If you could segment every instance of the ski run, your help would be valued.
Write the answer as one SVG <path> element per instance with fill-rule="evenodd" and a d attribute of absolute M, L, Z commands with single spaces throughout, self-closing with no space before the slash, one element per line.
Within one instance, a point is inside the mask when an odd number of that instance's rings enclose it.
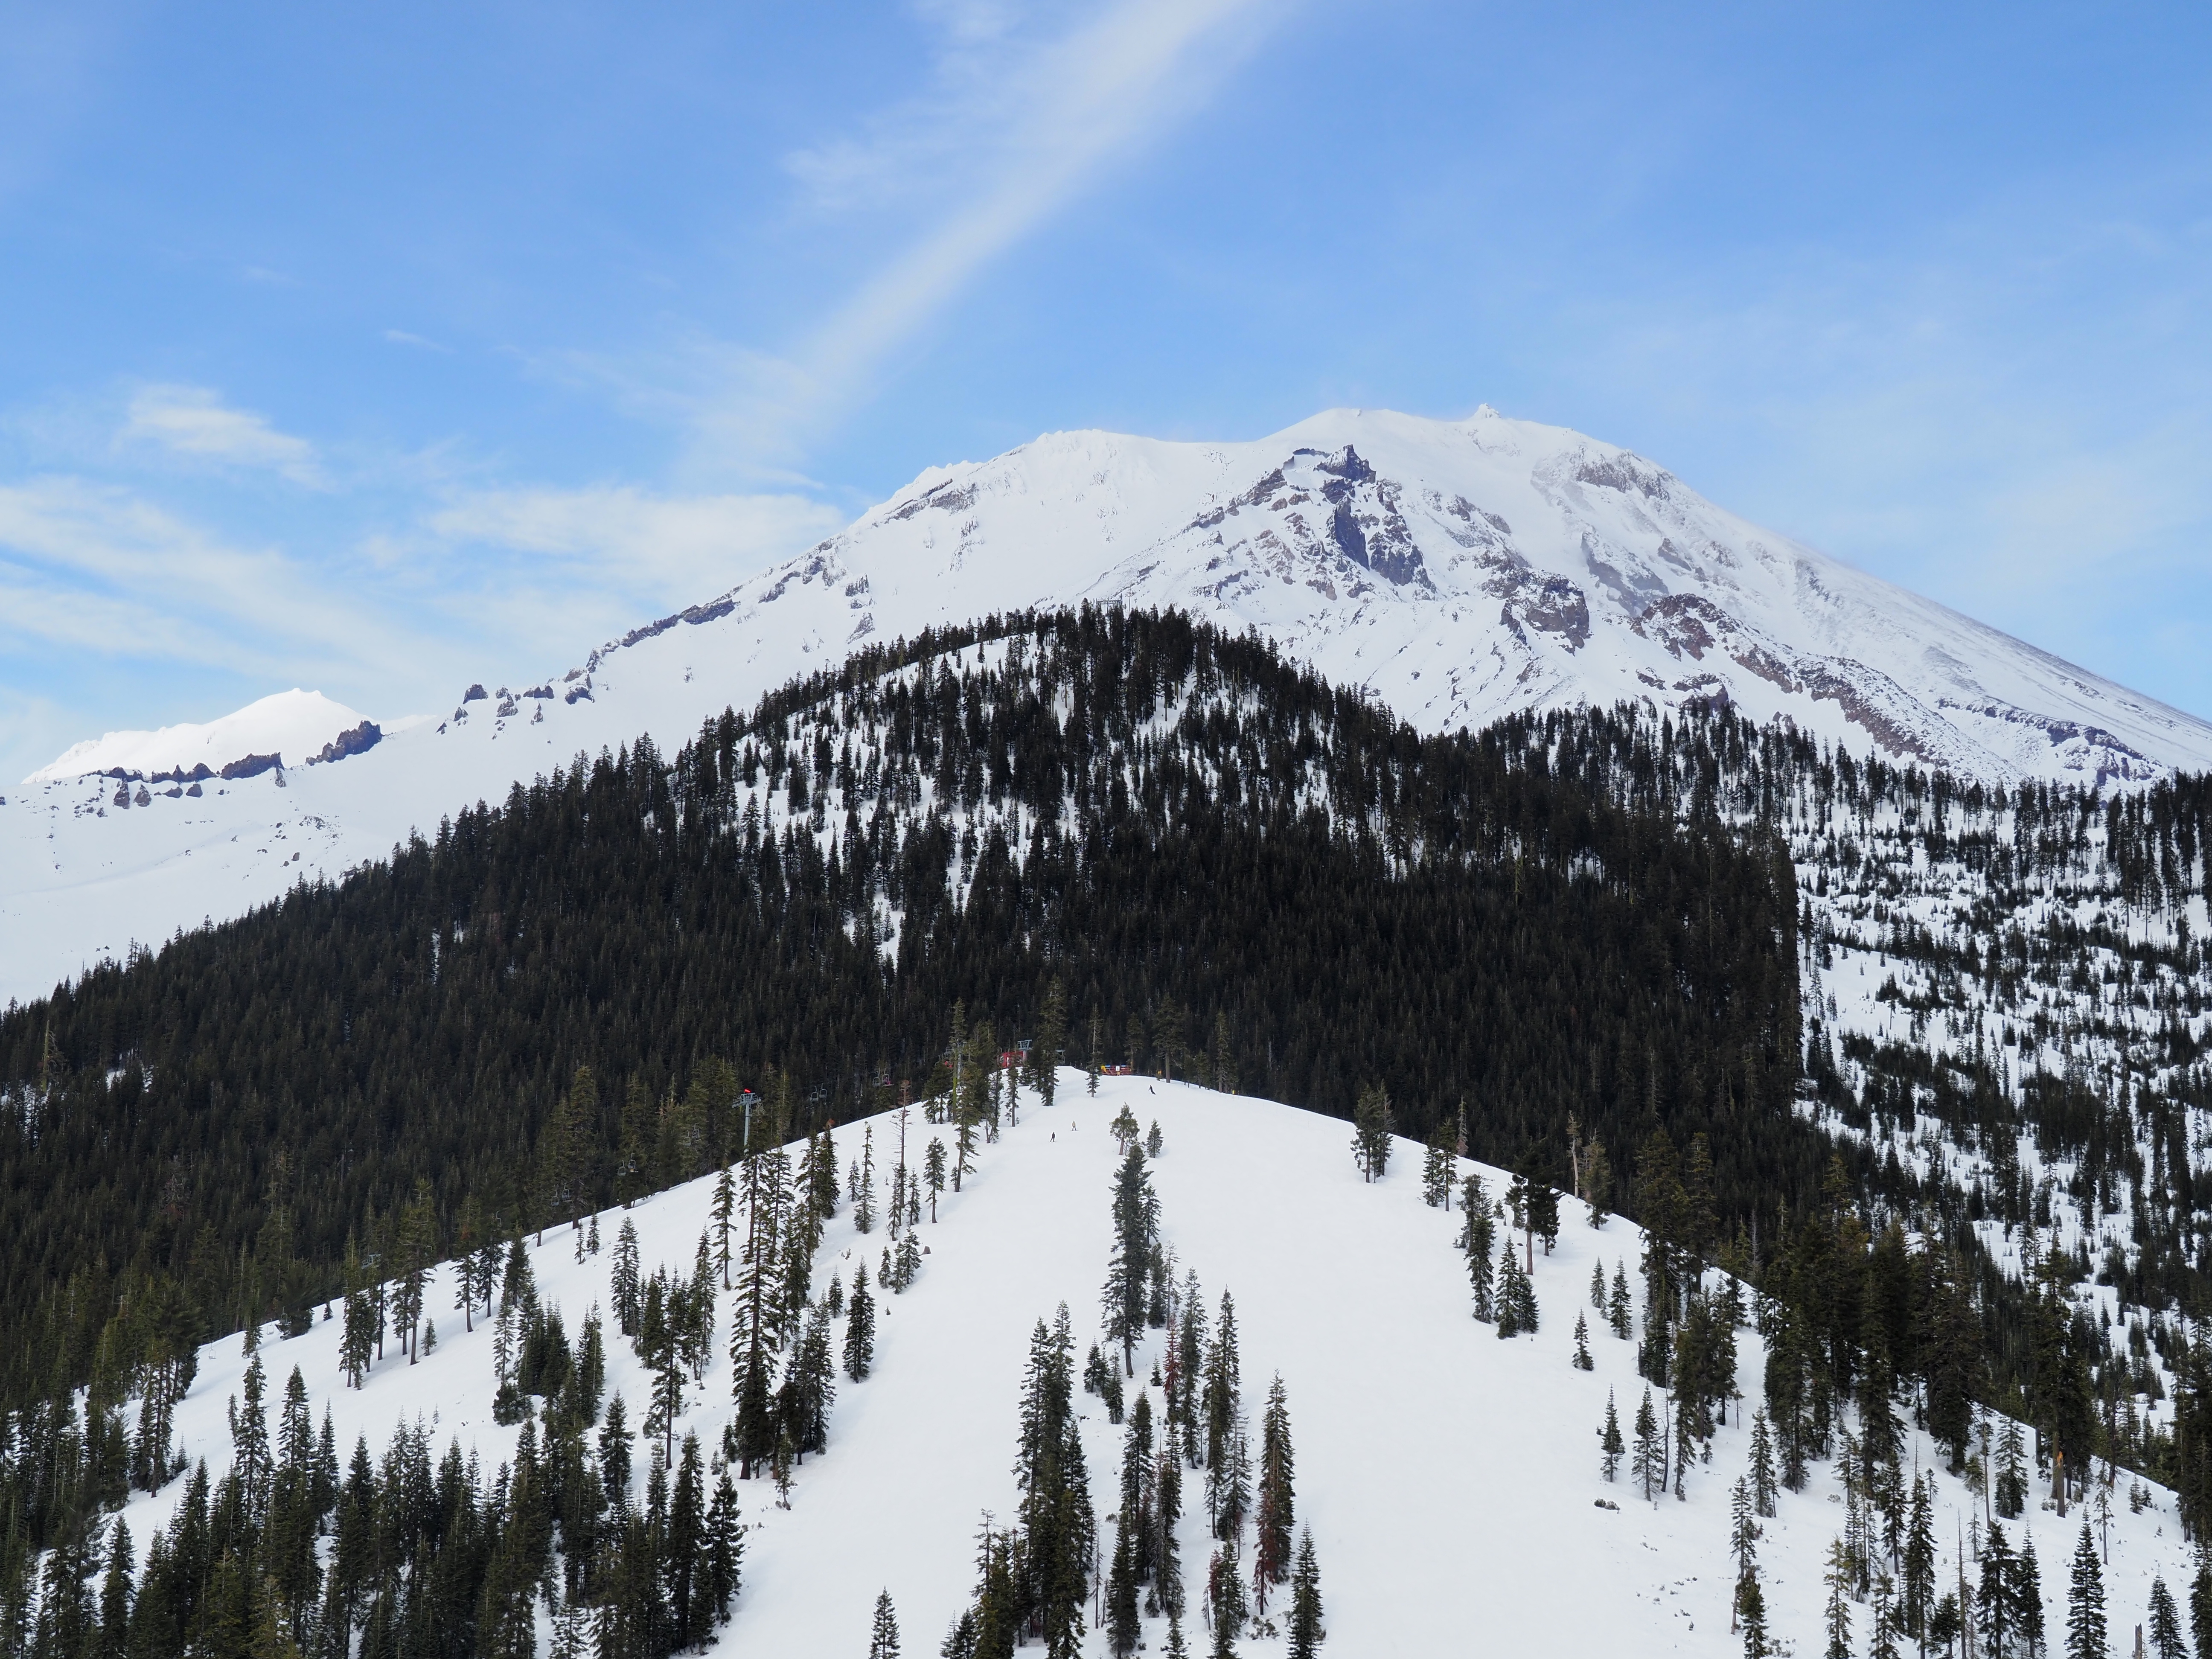
<path fill-rule="evenodd" d="M 1133 1419 L 1139 1394 L 1164 1431 L 1165 1371 L 1194 1276 L 1209 1342 L 1232 1295 L 1244 1426 L 1256 1467 L 1271 1382 L 1280 1377 L 1295 1452 L 1293 1536 L 1310 1533 L 1329 1655 L 1739 1653 L 1736 1485 L 1749 1475 L 1765 1352 L 1753 1322 L 1735 1329 L 1735 1400 L 1684 1470 L 1662 1426 L 1668 1485 L 1648 1498 L 1637 1475 L 1638 1341 L 1618 1338 L 1590 1297 L 1593 1270 L 1626 1279 L 1643 1334 L 1642 1234 L 1559 1194 L 1556 1248 L 1533 1246 L 1537 1331 L 1509 1339 L 1478 1318 L 1462 1239 L 1467 1176 L 1503 1200 L 1512 1177 L 1459 1159 L 1449 1212 L 1425 1200 L 1424 1148 L 1397 1139 L 1379 1180 L 1365 1180 L 1345 1121 L 1180 1083 L 1061 1070 L 1050 1108 L 1027 1089 L 994 1138 L 981 1131 L 959 1191 L 919 1192 L 919 1270 L 902 1291 L 877 1284 L 895 1238 L 886 1211 L 901 1154 L 917 1174 L 955 1127 L 896 1109 L 833 1130 L 841 1194 L 811 1264 L 813 1296 L 840 1292 L 832 1347 L 844 1356 L 854 1284 L 865 1266 L 876 1309 L 872 1364 L 860 1382 L 839 1364 L 823 1451 L 733 1483 L 743 1528 L 740 1586 L 707 1651 L 861 1657 L 879 1650 L 879 1597 L 887 1595 L 906 1656 L 935 1654 L 976 1598 L 981 1530 L 1017 1525 L 1022 1401 L 1035 1336 L 1066 1308 L 1079 1380 L 1094 1343 L 1114 1354 L 1101 1293 L 1115 1248 L 1114 1194 L 1127 1159 L 1112 1127 L 1125 1109 L 1160 1150 L 1144 1158 L 1176 1304 L 1165 1329 L 1140 1326 L 1124 1397 Z M 174 1476 L 122 1512 L 140 1560 L 185 1500 L 202 1459 L 217 1486 L 233 1462 L 234 1426 L 250 1364 L 261 1367 L 272 1436 L 295 1369 L 317 1430 L 328 1417 L 342 1482 L 360 1440 L 380 1468 L 398 1430 L 418 1431 L 434 1466 L 456 1444 L 488 1492 L 502 1490 L 524 1425 L 495 1421 L 495 1364 L 514 1358 L 517 1314 L 463 1316 L 453 1263 L 431 1273 L 416 1358 L 391 1334 L 356 1389 L 343 1372 L 343 1305 L 289 1340 L 266 1326 L 251 1358 L 235 1334 L 202 1350 L 190 1391 L 174 1408 Z M 617 1327 L 622 1228 L 635 1225 L 639 1275 L 692 1284 L 702 1249 L 718 1258 L 717 1175 L 522 1240 L 540 1312 L 559 1311 L 572 1342 L 596 1308 L 605 1333 L 605 1393 L 591 1444 L 618 1395 L 629 1425 L 628 1504 L 646 1504 L 656 1448 L 697 1437 L 713 1491 L 734 1414 L 731 1334 L 743 1300 L 714 1265 L 714 1328 L 700 1376 L 683 1368 L 679 1413 L 646 1435 L 656 1378 Z M 2045 1652 L 2067 1652 L 2068 1586 L 2085 1521 L 2095 1542 L 2113 1654 L 2130 1654 L 2160 1578 L 2187 1618 L 2195 1567 L 2168 1492 L 2099 1468 L 2063 1518 L 2032 1465 L 2024 1516 L 1998 1523 L 2014 1554 L 2031 1541 L 2040 1570 Z M 1771 1653 L 1826 1654 L 1839 1610 L 1850 1656 L 1876 1652 L 1873 1591 L 1831 1592 L 1832 1552 L 1859 1533 L 1875 1580 L 1895 1575 L 1881 1527 L 1831 1462 L 1811 1463 L 1802 1490 L 1779 1489 L 1753 1546 Z M 1984 1485 L 1956 1476 L 1901 1401 L 1900 1476 L 1929 1482 L 1934 1596 L 1979 1594 L 1990 1503 Z M 1109 1653 L 1108 1601 L 1127 1429 L 1079 1379 L 1072 1396 L 1097 1526 L 1079 1651 Z M 1184 1466 L 1178 1538 L 1186 1650 L 1218 1651 L 1208 1617 L 1207 1471 Z M 1225 1650 L 1269 1656 L 1289 1650 L 1291 1593 L 1280 1584 Z M 537 1653 L 558 1652 L 583 1622 L 542 1589 L 529 1600 Z M 1600 1469 L 1608 1400 L 1626 1444 L 1612 1481 Z M 870 1160 L 872 1226 L 860 1230 L 848 1176 Z M 1249 1601 L 1257 1528 L 1245 1520 L 1236 1563 Z M 1168 1620 L 1140 1613 L 1143 1651 L 1168 1651 Z M 1493 1249 L 1528 1249 L 1500 1207 Z M 732 1254 L 743 1253 L 743 1197 L 732 1214 Z M 1577 1320 L 1586 1322 L 1589 1370 L 1577 1365 Z"/>

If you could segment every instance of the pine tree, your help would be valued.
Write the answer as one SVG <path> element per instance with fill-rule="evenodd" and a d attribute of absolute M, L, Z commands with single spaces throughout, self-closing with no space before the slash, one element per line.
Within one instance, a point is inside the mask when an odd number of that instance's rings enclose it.
<path fill-rule="evenodd" d="M 1996 1516 L 2007 1519 L 2018 1518 L 2025 1509 L 2027 1489 L 2024 1453 L 2024 1438 L 2019 1421 L 2007 1418 L 1998 1444 L 1998 1467 L 1993 1494 Z"/>
<path fill-rule="evenodd" d="M 1768 1639 L 1765 1600 L 1755 1571 L 1738 1579 L 1734 1609 L 1742 1638 L 1745 1659 L 1768 1659 L 1773 1650 Z"/>
<path fill-rule="evenodd" d="M 874 1164 L 872 1151 L 872 1121 L 864 1126 L 863 1154 L 855 1165 L 850 1187 L 854 1200 L 854 1221 L 856 1231 L 864 1236 L 872 1231 L 876 1218 Z"/>
<path fill-rule="evenodd" d="M 1855 1659 L 1852 1652 L 1849 1594 L 1856 1572 L 1845 1543 L 1839 1538 L 1831 1544 L 1824 1581 L 1829 1591 L 1822 1620 L 1826 1640 L 1824 1659 Z"/>
<path fill-rule="evenodd" d="M 1771 1519 L 1777 1512 L 1778 1481 L 1771 1436 L 1765 1411 L 1761 1409 L 1754 1416 L 1751 1456 L 1752 1494 L 1756 1515 Z"/>
<path fill-rule="evenodd" d="M 1112 1204 L 1114 1244 L 1103 1297 L 1106 1331 L 1110 1340 L 1122 1346 L 1125 1373 L 1133 1376 L 1133 1348 L 1146 1329 L 1147 1275 L 1158 1243 L 1158 1205 L 1151 1186 L 1144 1152 L 1136 1144 L 1133 1118 L 1123 1158 L 1115 1178 Z"/>
<path fill-rule="evenodd" d="M 1870 1632 L 1868 1659 L 1904 1659 L 1899 1643 L 1899 1632 L 1893 1582 L 1889 1573 L 1884 1571 L 1875 1577 L 1870 1616 Z M 2006 1659 L 1992 1650 L 1991 1659 Z"/>
<path fill-rule="evenodd" d="M 1626 1449 L 1618 1419 L 1613 1394 L 1609 1390 L 1605 1418 L 1598 1433 L 1601 1443 L 1601 1465 L 1604 1479 L 1610 1483 L 1616 1480 L 1619 1467 Z"/>
<path fill-rule="evenodd" d="M 1630 1341 L 1633 1337 L 1632 1303 L 1623 1264 L 1617 1263 L 1612 1286 L 1608 1308 L 1608 1322 L 1616 1338 Z"/>
<path fill-rule="evenodd" d="M 1425 1144 L 1422 1188 L 1424 1202 L 1430 1206 L 1449 1209 L 1455 1167 L 1453 1127 L 1449 1120 L 1439 1118 Z"/>
<path fill-rule="evenodd" d="M 1036 1091 L 1042 1107 L 1048 1110 L 1055 1102 L 1058 1068 L 1062 1061 L 1066 1043 L 1067 1026 L 1066 998 L 1060 980 L 1056 975 L 1048 984 L 1039 1022 L 1038 1034 L 1029 1054 L 1032 1087 Z"/>
<path fill-rule="evenodd" d="M 2021 1653 L 2025 1659 L 2042 1659 L 2046 1650 L 2044 1601 L 2039 1565 L 2035 1556 L 2032 1533 L 2024 1528 L 2021 1549 L 2013 1562 L 2014 1576 L 2013 1601 Z"/>
<path fill-rule="evenodd" d="M 1367 1182 L 1381 1179 L 1385 1171 L 1390 1152 L 1391 1132 L 1391 1110 L 1388 1092 L 1379 1085 L 1369 1085 L 1362 1089 L 1356 1102 L 1354 1115 L 1355 1133 L 1353 1146 L 1356 1164 Z"/>
<path fill-rule="evenodd" d="M 1302 1531 L 1292 1577 L 1291 1601 L 1287 1622 L 1288 1659 L 1317 1659 L 1318 1650 L 1326 1637 L 1322 1626 L 1322 1604 L 1318 1573 L 1310 1530 Z"/>
<path fill-rule="evenodd" d="M 900 1636 L 892 1599 L 885 1588 L 879 1595 L 875 1606 L 867 1659 L 900 1659 Z"/>
<path fill-rule="evenodd" d="M 1463 1184 L 1463 1224 L 1457 1243 L 1464 1254 L 1473 1292 L 1474 1318 L 1486 1323 L 1497 1317 L 1492 1252 L 1495 1237 L 1490 1202 L 1480 1176 L 1469 1175 Z"/>
<path fill-rule="evenodd" d="M 2150 1649 L 2155 1659 L 2188 1659 L 2178 1606 L 2161 1577 L 2154 1577 L 2149 1596 Z"/>
<path fill-rule="evenodd" d="M 1739 1579 L 1753 1571 L 1756 1563 L 1756 1547 L 1760 1531 L 1747 1480 L 1740 1478 L 1732 1489 L 1730 1547 L 1735 1559 Z"/>
<path fill-rule="evenodd" d="M 1665 1450 L 1650 1389 L 1646 1387 L 1633 1424 L 1634 1442 L 1631 1459 L 1632 1479 L 1641 1486 L 1645 1500 L 1650 1501 L 1665 1486 Z"/>
<path fill-rule="evenodd" d="M 1594 1360 L 1589 1348 L 1586 1320 L 1579 1311 L 1574 1334 L 1575 1348 L 1572 1361 L 1575 1368 L 1588 1371 L 1594 1369 Z"/>
<path fill-rule="evenodd" d="M 1291 1530 L 1294 1520 L 1294 1458 L 1284 1383 L 1279 1372 L 1271 1382 L 1263 1414 L 1254 1551 L 1255 1607 L 1264 1613 L 1268 1587 L 1285 1583 L 1291 1568 Z"/>
<path fill-rule="evenodd" d="M 2101 1570 L 2090 1528 L 2085 1520 L 2081 1527 L 2069 1574 L 2068 1604 L 2067 1659 L 2108 1659 L 2105 1595 Z"/>
<path fill-rule="evenodd" d="M 1603 1316 L 1607 1310 L 1607 1286 L 1601 1262 L 1597 1262 L 1593 1265 L 1590 1289 L 1590 1308 Z"/>
<path fill-rule="evenodd" d="M 1141 1632 L 1135 1552 L 1133 1547 L 1133 1527 L 1126 1515 L 1117 1528 L 1116 1540 L 1105 1590 L 1105 1619 L 1109 1650 L 1118 1659 L 1125 1659 L 1137 1649 Z"/>
<path fill-rule="evenodd" d="M 936 1223 L 938 1199 L 945 1188 L 947 1158 L 942 1140 L 933 1136 L 924 1157 L 924 1179 L 929 1194 L 930 1218 L 933 1224 Z"/>
<path fill-rule="evenodd" d="M 1980 1553 L 1980 1580 L 1976 1599 L 1980 1633 L 1986 1651 L 1994 1656 L 2009 1655 L 2017 1636 L 2014 1615 L 2016 1585 L 2013 1553 L 2001 1528 L 1993 1518 L 1989 1523 Z"/>
<path fill-rule="evenodd" d="M 855 1382 L 866 1379 L 872 1364 L 874 1337 L 874 1303 L 869 1292 L 866 1266 L 864 1260 L 857 1267 L 848 1305 L 843 1348 L 843 1363 L 848 1376 Z"/>

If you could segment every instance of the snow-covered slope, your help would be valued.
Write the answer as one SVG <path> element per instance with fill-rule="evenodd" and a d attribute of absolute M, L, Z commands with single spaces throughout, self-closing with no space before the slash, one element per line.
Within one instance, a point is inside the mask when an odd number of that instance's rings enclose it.
<path fill-rule="evenodd" d="M 355 732 L 368 740 L 363 715 L 317 692 L 295 689 L 266 696 L 226 717 L 204 724 L 184 724 L 150 731 L 112 732 L 97 739 L 79 743 L 25 781 L 31 784 L 71 781 L 93 772 L 158 779 L 173 773 L 182 780 L 197 780 L 269 756 L 291 766 L 303 765 Z"/>
<path fill-rule="evenodd" d="M 1451 1216 L 1422 1204 L 1419 1147 L 1401 1141 L 1384 1181 L 1360 1182 L 1340 1122 L 1261 1101 L 1137 1079 L 1107 1079 L 1094 1099 L 1065 1071 L 1055 1109 L 1030 1106 L 920 1233 L 931 1252 L 910 1291 L 882 1297 L 876 1370 L 863 1382 L 840 1378 L 827 1452 L 799 1468 L 787 1510 L 766 1479 L 744 1485 L 744 1584 L 717 1652 L 837 1655 L 865 1652 L 878 1591 L 894 1597 L 908 1652 L 930 1653 L 970 1594 L 978 1515 L 1013 1511 L 1017 1409 L 1030 1330 L 1066 1303 L 1080 1352 L 1099 1335 L 1098 1293 L 1109 1250 L 1110 1120 L 1125 1102 L 1166 1141 L 1152 1169 L 1165 1241 L 1212 1304 L 1225 1289 L 1236 1297 L 1249 1411 L 1279 1372 L 1287 1390 L 1297 1458 L 1297 1521 L 1313 1530 L 1334 1656 L 1461 1652 L 1477 1630 L 1481 1650 L 1505 1653 L 1732 1655 L 1729 1492 L 1747 1464 L 1749 1434 L 1732 1424 L 1675 1497 L 1650 1504 L 1599 1475 L 1595 1433 L 1610 1394 L 1628 1419 L 1642 1394 L 1632 1350 L 1593 1318 L 1594 1371 L 1571 1367 L 1572 1330 L 1594 1265 L 1635 1270 L 1642 1239 L 1625 1221 L 1593 1231 L 1570 1203 L 1557 1255 L 1536 1259 L 1541 1333 L 1508 1342 L 1472 1319 Z M 492 1334 L 464 1334 L 444 1270 L 428 1296 L 440 1346 L 413 1367 L 392 1347 L 359 1393 L 340 1386 L 337 1322 L 261 1348 L 273 1401 L 297 1365 L 319 1419 L 330 1408 L 342 1462 L 359 1434 L 378 1452 L 398 1424 L 422 1423 L 434 1461 L 452 1440 L 480 1454 L 485 1477 L 513 1454 L 518 1430 L 491 1422 Z M 1845 1521 L 1834 1466 L 1816 1466 L 1806 1491 L 1784 1492 L 1757 1547 L 1772 1633 L 1799 1654 L 1821 1651 L 1825 1553 Z M 2192 1570 L 2167 1493 L 2148 1489 L 2150 1508 L 2114 1504 L 2106 1578 L 2116 1650 L 2144 1613 L 2153 1574 L 2185 1585 Z M 222 1474 L 230 1456 L 228 1413 L 246 1364 L 235 1337 L 207 1350 L 177 1420 L 182 1450 Z M 639 1205 L 641 1265 L 687 1274 L 711 1216 L 711 1179 Z M 562 1230 L 532 1255 L 538 1289 L 575 1331 L 591 1305 L 611 1306 L 610 1251 L 577 1263 Z M 2031 1505 L 2008 1538 L 2034 1538 L 2051 1632 L 2063 1630 L 2064 1565 L 2081 1522 Z M 1121 1434 L 1085 1394 L 1084 1449 L 1105 1554 L 1110 1554 Z M 718 1307 L 714 1358 L 677 1429 L 713 1447 L 731 1415 L 727 1296 Z M 817 1291 L 881 1252 L 884 1233 L 859 1236 L 843 1204 L 814 1265 Z M 1957 1527 L 1971 1540 L 1982 1526 L 1980 1492 L 1940 1475 L 1935 1530 L 1948 1561 Z M 1194 1651 L 1207 1644 L 1194 1609 L 1209 1544 L 1194 1477 L 1181 1536 Z M 647 1375 L 609 1322 L 609 1382 L 640 1421 Z M 181 1478 L 125 1513 L 142 1553 L 187 1485 Z M 1758 1397 L 1761 1345 L 1740 1331 L 1739 1388 Z M 889 1170 L 896 1127 L 872 1119 L 878 1176 Z M 859 1156 L 863 1124 L 837 1130 L 840 1164 Z M 1911 1436 L 1906 1463 L 1940 1468 L 1940 1453 Z M 1247 1638 L 1237 1650 L 1256 1659 L 1282 1653 L 1280 1640 Z M 909 1155 L 936 1133 L 914 1115 Z M 1139 1382 L 1159 1352 L 1158 1333 L 1139 1356 Z M 1158 1651 L 1164 1626 L 1147 1620 L 1146 1643 Z M 1859 1650 L 1869 1609 L 1851 1607 Z M 599 1218 L 609 1245 L 620 1217 Z"/>
<path fill-rule="evenodd" d="M 1761 720 L 1780 717 L 1863 753 L 1873 749 L 1997 782 L 2038 776 L 2101 783 L 2212 767 L 2212 726 L 1734 517 L 1649 461 L 1565 429 L 1510 420 L 1486 409 L 1462 423 L 1336 410 L 1253 443 L 1176 443 L 1093 432 L 1051 434 L 987 462 L 932 470 L 836 538 L 703 605 L 641 628 L 538 680 L 515 680 L 337 764 L 264 775 L 190 797 L 79 781 L 72 769 L 108 770 L 108 744 L 80 748 L 0 802 L 0 997 L 33 997 L 106 954 L 276 897 L 297 874 L 339 872 L 574 756 L 651 735 L 671 747 L 710 716 L 876 640 L 1017 608 L 1092 602 L 1178 605 L 1225 626 L 1257 628 L 1336 681 L 1368 687 L 1424 730 L 1478 726 L 1513 710 L 1638 698 L 1666 708 L 1724 700 Z"/>

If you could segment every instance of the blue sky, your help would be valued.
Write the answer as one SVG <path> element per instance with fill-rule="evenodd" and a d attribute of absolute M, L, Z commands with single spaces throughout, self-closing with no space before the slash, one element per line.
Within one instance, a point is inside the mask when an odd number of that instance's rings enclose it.
<path fill-rule="evenodd" d="M 619 627 L 708 595 L 821 534 L 931 464 L 994 453 L 1047 429 L 1099 425 L 1170 436 L 1253 437 L 1339 403 L 1459 416 L 1481 402 L 1637 447 L 1723 504 L 2202 714 L 2212 696 L 2212 21 L 2202 6 L 1576 6 L 930 0 L 883 5 L 199 6 L 0 2 L 0 780 L 105 728 L 209 717 L 297 683 L 384 715 L 449 702 L 458 684 L 555 668 Z"/>

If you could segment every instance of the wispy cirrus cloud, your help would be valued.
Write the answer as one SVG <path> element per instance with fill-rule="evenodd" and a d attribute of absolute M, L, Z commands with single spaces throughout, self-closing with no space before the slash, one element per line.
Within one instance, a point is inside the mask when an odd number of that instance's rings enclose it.
<path fill-rule="evenodd" d="M 1293 9 L 1287 0 L 1127 0 L 1074 12 L 976 0 L 930 0 L 915 9 L 939 34 L 927 88 L 867 120 L 852 136 L 787 155 L 784 167 L 801 190 L 801 211 L 848 228 L 863 219 L 914 228 L 789 348 L 781 351 L 701 338 L 685 343 L 676 363 L 591 366 L 617 383 L 634 406 L 680 413 L 705 454 L 774 465 L 795 464 L 813 438 L 866 395 L 886 359 L 972 283 L 984 270 L 1068 206 L 1113 163 L 1135 155 L 1195 112 Z"/>
<path fill-rule="evenodd" d="M 43 476 L 0 488 L 0 579 L 9 596 L 0 606 L 0 631 L 48 643 L 87 647 L 113 656 L 273 670 L 305 661 L 392 662 L 405 655 L 396 635 L 325 575 L 274 550 L 240 548 L 124 488 L 63 476 Z"/>
<path fill-rule="evenodd" d="M 320 488 L 327 482 L 315 447 L 307 441 L 275 428 L 263 415 L 231 407 L 214 390 L 190 386 L 157 385 L 143 387 L 132 397 L 116 441 L 122 447 L 150 445 L 185 458 L 228 467 L 274 472 L 305 487 Z"/>
<path fill-rule="evenodd" d="M 428 528 L 446 542 L 484 544 L 550 556 L 573 568 L 571 574 L 660 603 L 684 603 L 703 599 L 774 558 L 787 556 L 841 527 L 846 515 L 819 501 L 795 494 L 665 495 L 624 485 L 576 489 L 539 489 L 483 491 L 460 498 L 429 515 Z"/>

